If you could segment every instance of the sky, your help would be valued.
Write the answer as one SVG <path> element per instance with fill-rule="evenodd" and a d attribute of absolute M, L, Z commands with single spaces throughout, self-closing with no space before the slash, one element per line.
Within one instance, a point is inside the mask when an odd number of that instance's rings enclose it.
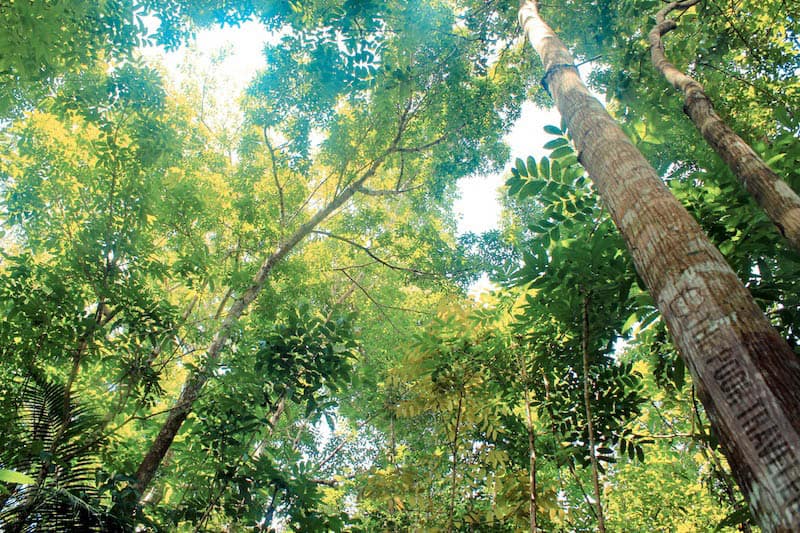
<path fill-rule="evenodd" d="M 545 124 L 558 124 L 560 120 L 556 111 L 538 109 L 531 103 L 526 103 L 523 107 L 521 116 L 505 138 L 511 149 L 511 157 L 504 171 L 496 174 L 470 176 L 459 181 L 460 199 L 455 202 L 454 209 L 459 219 L 457 227 L 458 233 L 473 232 L 478 233 L 498 228 L 502 209 L 499 200 L 499 189 L 507 178 L 506 174 L 517 157 L 524 159 L 530 155 L 538 158 L 546 153 L 541 147 L 550 137 L 542 131 Z M 194 53 L 210 62 L 211 57 L 218 54 L 220 50 L 227 49 L 226 58 L 214 67 L 217 78 L 225 81 L 225 95 L 219 94 L 218 98 L 230 98 L 230 94 L 237 94 L 244 89 L 257 70 L 266 64 L 262 53 L 263 43 L 276 38 L 257 22 L 247 22 L 238 27 L 215 28 L 200 31 L 192 47 L 165 54 L 162 49 L 154 47 L 144 49 L 143 53 L 146 57 L 162 59 L 174 83 L 178 84 L 182 76 L 180 68 L 187 54 Z M 157 24 L 156 20 L 149 22 Z"/>
<path fill-rule="evenodd" d="M 543 130 L 543 126 L 547 124 L 559 125 L 560 119 L 558 113 L 554 110 L 539 109 L 529 102 L 523 104 L 522 114 L 505 138 L 511 149 L 511 157 L 505 168 L 501 173 L 463 178 L 459 183 L 460 199 L 455 202 L 454 208 L 459 217 L 458 233 L 473 232 L 478 233 L 497 228 L 500 222 L 501 206 L 499 199 L 499 189 L 507 178 L 513 161 L 517 158 L 523 159 L 531 155 L 538 159 L 547 152 L 541 147 L 551 138 Z"/>

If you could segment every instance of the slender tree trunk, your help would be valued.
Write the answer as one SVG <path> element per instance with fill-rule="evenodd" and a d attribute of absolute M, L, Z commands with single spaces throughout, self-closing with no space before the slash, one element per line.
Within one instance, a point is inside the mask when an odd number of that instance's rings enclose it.
<path fill-rule="evenodd" d="M 455 529 L 454 518 L 455 502 L 457 490 L 458 445 L 459 434 L 464 395 L 464 390 L 462 389 L 459 394 L 452 447 L 452 463 L 451 492 L 449 506 L 449 510 L 448 531 L 453 532 Z"/>
<path fill-rule="evenodd" d="M 389 455 L 389 459 L 394 474 L 397 474 L 396 461 L 396 445 L 395 422 L 395 414 L 393 410 L 390 414 L 390 432 Z M 395 496 L 392 484 L 392 489 L 390 492 L 390 496 L 388 504 L 388 509 L 389 519 L 391 524 L 392 532 L 396 532 L 395 507 Z"/>
<path fill-rule="evenodd" d="M 188 377 L 175 404 L 139 466 L 135 475 L 136 481 L 133 486 L 141 496 L 150 484 L 157 470 L 180 428 L 192 410 L 194 404 L 217 363 L 239 319 L 263 288 L 273 268 L 322 222 L 358 192 L 365 182 L 376 173 L 387 157 L 395 151 L 399 143 L 400 131 L 390 147 L 379 157 L 356 179 L 329 203 L 302 225 L 288 238 L 281 243 L 273 254 L 266 259 L 254 277 L 249 287 L 231 306 L 207 351 L 204 368 L 199 372 L 193 373 Z"/>
<path fill-rule="evenodd" d="M 684 2 L 671 2 L 656 14 L 656 24 L 649 33 L 652 61 L 655 67 L 673 87 L 684 94 L 684 110 L 709 144 L 725 162 L 746 189 L 796 251 L 800 251 L 800 197 L 782 180 L 776 175 L 744 140 L 731 129 L 715 111 L 710 100 L 699 83 L 676 68 L 670 63 L 665 54 L 662 36 L 677 27 L 676 22 L 666 16 L 674 10 L 687 9 L 697 4 L 701 0 L 688 0 Z"/>
<path fill-rule="evenodd" d="M 567 467 L 582 495 L 584 500 L 594 516 L 597 518 L 597 511 L 585 489 L 582 482 L 578 476 L 574 464 L 574 458 L 571 457 L 558 464 L 560 482 L 563 490 L 563 481 L 561 481 L 560 471 L 563 464 L 566 463 Z M 562 437 L 555 423 L 555 414 L 550 406 L 548 412 L 551 422 L 550 427 L 552 436 L 557 443 Z M 545 398 L 548 403 L 551 396 L 550 389 L 550 384 L 546 374 L 542 371 L 542 376 L 545 389 Z"/>
<path fill-rule="evenodd" d="M 253 448 L 252 455 L 252 459 L 258 459 L 262 452 L 265 444 L 265 440 L 274 433 L 276 425 L 285 409 L 286 401 L 286 396 L 284 392 L 275 404 L 268 420 L 266 431 L 261 436 L 263 440 Z M 228 483 L 224 481 L 220 481 L 220 485 L 216 493 L 210 497 L 203 513 L 194 530 L 197 533 L 203 530 L 207 521 L 210 519 L 211 515 L 228 487 Z M 247 459 L 246 454 L 238 458 L 233 472 L 229 479 L 234 478 L 240 471 Z M 256 433 L 251 436 L 246 445 L 245 449 L 249 450 L 260 434 Z"/>
<path fill-rule="evenodd" d="M 525 409 L 529 449 L 529 465 L 530 519 L 530 529 L 531 533 L 537 533 L 537 481 L 536 472 L 537 466 L 536 443 L 536 435 L 534 430 L 531 409 L 529 385 L 526 363 L 521 353 L 517 356 L 524 384 L 524 395 Z"/>
<path fill-rule="evenodd" d="M 587 423 L 589 454 L 592 472 L 592 477 L 595 501 L 595 506 L 598 523 L 598 532 L 605 533 L 605 524 L 599 479 L 599 471 L 595 447 L 595 440 L 591 406 L 591 389 L 589 369 L 589 295 L 585 295 L 583 299 L 582 318 L 582 328 L 581 345 L 583 369 L 583 390 L 585 414 Z"/>
<path fill-rule="evenodd" d="M 652 168 L 581 81 L 570 52 L 540 17 L 536 1 L 524 0 L 519 10 L 519 20 L 545 68 L 544 82 L 571 131 L 582 165 L 587 169 L 627 245 L 637 269 L 658 306 L 685 361 L 733 471 L 756 516 L 765 531 L 800 531 L 800 364 L 796 355 L 771 325 L 717 249 L 709 241 L 696 222 L 669 191 Z"/>

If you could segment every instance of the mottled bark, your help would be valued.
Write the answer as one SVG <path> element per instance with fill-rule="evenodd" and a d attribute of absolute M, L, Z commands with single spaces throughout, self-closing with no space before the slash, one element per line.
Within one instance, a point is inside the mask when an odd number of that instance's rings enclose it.
<path fill-rule="evenodd" d="M 661 37 L 677 27 L 676 21 L 665 18 L 672 10 L 689 9 L 701 0 L 689 0 L 684 2 L 671 2 L 656 14 L 656 24 L 649 33 L 652 63 L 669 83 L 684 95 L 684 110 L 709 144 L 724 161 L 740 182 L 795 250 L 800 252 L 800 196 L 779 178 L 742 138 L 730 128 L 714 110 L 712 103 L 699 83 L 676 68 L 666 57 Z"/>
<path fill-rule="evenodd" d="M 800 365 L 796 356 L 763 314 L 736 275 L 691 216 L 672 195 L 657 174 L 596 99 L 592 97 L 580 79 L 570 52 L 540 17 L 536 2 L 529 0 L 520 4 L 519 21 L 546 68 L 544 80 L 572 135 L 581 163 L 587 169 L 614 221 L 625 240 L 637 270 L 650 291 L 693 378 L 710 419 L 739 484 L 764 531 L 800 531 Z"/>

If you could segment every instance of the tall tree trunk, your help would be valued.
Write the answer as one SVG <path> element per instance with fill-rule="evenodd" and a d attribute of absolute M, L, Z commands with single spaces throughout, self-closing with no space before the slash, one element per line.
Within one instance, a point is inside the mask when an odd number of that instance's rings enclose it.
<path fill-rule="evenodd" d="M 530 393 L 529 389 L 530 385 L 527 372 L 526 362 L 522 354 L 519 352 L 518 360 L 524 384 L 524 398 L 529 450 L 529 487 L 530 499 L 529 503 L 530 529 L 531 533 L 537 533 L 537 478 L 536 473 L 537 465 L 536 442 L 536 435 L 534 430 L 531 410 Z"/>
<path fill-rule="evenodd" d="M 587 423 L 588 443 L 596 512 L 598 523 L 597 529 L 599 533 L 606 533 L 599 478 L 599 470 L 595 446 L 595 439 L 591 405 L 591 387 L 589 369 L 589 297 L 588 293 L 583 299 L 582 312 L 582 326 L 581 345 L 583 376 L 583 386 L 584 406 Z"/>
<path fill-rule="evenodd" d="M 725 162 L 746 189 L 796 251 L 800 251 L 800 197 L 782 180 L 776 175 L 745 141 L 731 129 L 715 111 L 711 101 L 699 83 L 676 68 L 666 57 L 662 37 L 677 27 L 676 21 L 666 18 L 674 10 L 687 9 L 697 4 L 701 0 L 689 0 L 682 2 L 671 2 L 656 14 L 656 24 L 649 33 L 652 61 L 655 67 L 673 87 L 684 94 L 684 110 L 709 144 Z"/>
<path fill-rule="evenodd" d="M 397 149 L 402 129 L 393 141 L 391 146 L 379 157 L 357 178 L 329 203 L 321 209 L 278 246 L 276 250 L 263 263 L 249 286 L 231 306 L 207 351 L 204 367 L 201 371 L 193 373 L 188 377 L 178 398 L 136 472 L 136 482 L 132 485 L 141 496 L 150 484 L 160 464 L 185 420 L 191 412 L 194 404 L 208 379 L 232 333 L 236 323 L 263 288 L 273 268 L 322 222 L 359 191 L 366 181 L 375 174 L 387 157 Z"/>
<path fill-rule="evenodd" d="M 692 217 L 671 194 L 655 172 L 597 100 L 592 97 L 581 80 L 570 52 L 541 18 L 535 0 L 522 1 L 518 18 L 535 50 L 541 56 L 545 71 L 544 82 L 571 131 L 582 165 L 587 169 L 626 243 L 638 272 L 652 295 L 692 376 L 710 419 L 739 484 L 765 531 L 800 531 L 800 362 L 788 345 L 772 327 L 735 274 Z"/>
<path fill-rule="evenodd" d="M 699 448 L 702 455 L 712 466 L 711 473 L 721 484 L 731 509 L 736 509 L 740 503 L 738 496 L 735 491 L 736 483 L 732 476 L 726 471 L 718 457 L 716 449 L 712 444 L 711 434 L 706 434 L 705 425 L 701 419 L 700 412 L 695 395 L 695 390 L 692 386 L 691 397 L 691 401 L 692 413 L 691 417 L 692 425 L 692 436 L 696 432 L 700 437 L 700 443 Z M 752 533 L 752 529 L 748 517 L 747 521 L 738 524 L 738 529 L 744 533 Z M 698 423 L 695 430 L 695 422 Z"/>
<path fill-rule="evenodd" d="M 459 390 L 459 395 L 454 431 L 454 435 L 451 449 L 452 453 L 452 463 L 451 490 L 449 508 L 448 531 L 452 533 L 455 529 L 454 517 L 455 505 L 457 490 L 458 456 L 458 443 L 464 395 L 464 389 Z"/>
<path fill-rule="evenodd" d="M 396 444 L 395 421 L 395 414 L 393 409 L 390 414 L 390 431 L 389 454 L 389 461 L 392 467 L 393 475 L 397 475 L 396 460 Z M 391 524 L 391 528 L 392 532 L 396 532 L 397 526 L 395 516 L 395 501 L 394 486 L 393 484 L 390 491 L 388 506 L 389 520 Z"/>

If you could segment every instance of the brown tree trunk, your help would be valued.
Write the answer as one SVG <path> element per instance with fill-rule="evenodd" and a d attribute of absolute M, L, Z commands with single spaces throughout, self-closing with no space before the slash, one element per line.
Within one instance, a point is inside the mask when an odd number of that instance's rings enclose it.
<path fill-rule="evenodd" d="M 672 10 L 687 9 L 697 4 L 701 0 L 688 0 L 684 2 L 671 2 L 656 14 L 656 24 L 649 33 L 652 63 L 669 83 L 684 95 L 684 110 L 709 144 L 724 161 L 745 188 L 795 250 L 800 252 L 800 197 L 782 180 L 776 175 L 745 141 L 731 129 L 715 111 L 710 100 L 699 83 L 679 70 L 667 60 L 661 37 L 677 27 L 676 21 L 665 18 Z"/>
<path fill-rule="evenodd" d="M 672 195 L 655 172 L 597 100 L 592 97 L 580 79 L 572 57 L 565 46 L 539 16 L 537 2 L 526 0 L 520 5 L 519 20 L 535 50 L 541 56 L 545 71 L 544 81 L 571 132 L 583 166 L 587 169 L 614 221 L 623 236 L 638 271 L 657 304 L 690 371 L 710 419 L 739 484 L 764 531 L 800 531 L 800 364 L 795 354 L 768 321 L 737 277 L 691 216 Z"/>
<path fill-rule="evenodd" d="M 389 454 L 389 461 L 393 471 L 393 475 L 397 475 L 396 460 L 396 444 L 395 421 L 395 414 L 392 410 L 390 414 L 390 431 Z M 388 508 L 389 519 L 391 524 L 392 532 L 396 532 L 395 509 L 395 501 L 394 486 L 392 484 L 389 497 Z"/>
<path fill-rule="evenodd" d="M 458 457 L 458 452 L 459 448 L 458 443 L 464 396 L 464 389 L 459 390 L 459 398 L 457 406 L 457 410 L 454 431 L 454 435 L 451 449 L 452 453 L 452 463 L 451 490 L 449 508 L 448 531 L 452 533 L 455 529 L 454 517 L 455 503 L 457 491 Z"/>
<path fill-rule="evenodd" d="M 520 352 L 518 356 L 519 365 L 524 384 L 524 394 L 526 421 L 528 437 L 529 453 L 529 492 L 530 494 L 529 507 L 530 529 L 531 533 L 535 533 L 538 531 L 537 524 L 537 475 L 536 434 L 533 425 L 529 386 L 530 388 L 525 359 Z"/>
<path fill-rule="evenodd" d="M 389 149 L 372 163 L 365 171 L 328 204 L 297 229 L 291 236 L 280 244 L 275 252 L 266 259 L 254 277 L 249 287 L 231 306 L 207 351 L 204 368 L 200 371 L 189 375 L 177 400 L 138 468 L 133 486 L 141 496 L 150 484 L 160 464 L 185 420 L 191 412 L 194 404 L 218 361 L 224 348 L 228 341 L 237 321 L 263 288 L 273 268 L 322 222 L 359 191 L 365 182 L 373 176 L 388 156 L 396 150 L 399 143 L 400 134 L 398 134 Z"/>
<path fill-rule="evenodd" d="M 603 510 L 599 477 L 599 469 L 595 446 L 594 424 L 592 419 L 591 400 L 591 387 L 589 371 L 589 295 L 585 295 L 583 299 L 582 314 L 582 329 L 581 344 L 583 375 L 583 390 L 585 414 L 587 422 L 588 444 L 597 519 L 598 523 L 597 529 L 599 533 L 605 533 L 606 529 Z"/>

